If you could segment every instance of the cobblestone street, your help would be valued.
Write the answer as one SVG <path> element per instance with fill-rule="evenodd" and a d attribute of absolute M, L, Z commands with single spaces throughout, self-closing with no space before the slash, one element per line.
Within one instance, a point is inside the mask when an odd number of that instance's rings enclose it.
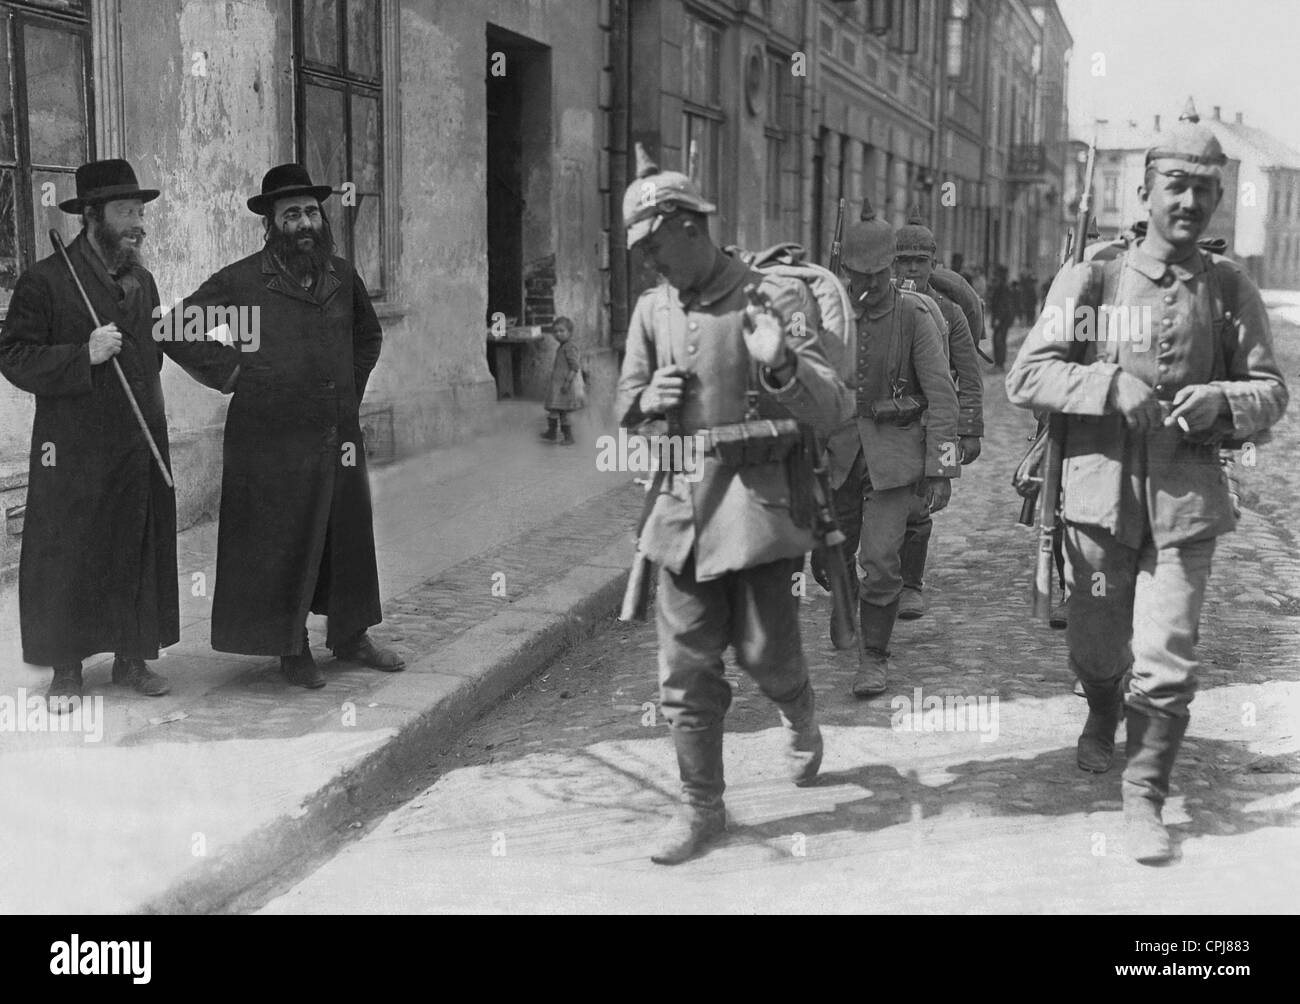
<path fill-rule="evenodd" d="M 394 911 L 653 912 L 799 910 L 893 912 L 1293 912 L 1300 897 L 1300 685 L 1300 548 L 1292 529 L 1300 508 L 1300 426 L 1293 408 L 1241 477 L 1245 512 L 1237 532 L 1221 539 L 1201 632 L 1201 687 L 1165 814 L 1181 846 L 1181 860 L 1163 869 L 1140 868 L 1123 855 L 1119 784 L 1122 761 L 1103 776 L 1084 775 L 1074 765 L 1074 742 L 1086 713 L 1066 666 L 1064 635 L 1034 623 L 1027 608 L 1034 531 L 1015 524 L 1018 505 L 1008 481 L 1031 427 L 1031 417 L 1007 405 L 1000 376 L 985 371 L 987 432 L 983 457 L 956 482 L 952 507 L 938 518 L 927 577 L 927 614 L 894 632 L 895 670 L 885 696 L 863 703 L 848 694 L 857 658 L 832 650 L 827 635 L 828 599 L 811 581 L 803 618 L 805 647 L 819 698 L 827 751 L 819 786 L 797 790 L 782 778 L 777 714 L 748 678 L 733 669 L 734 702 L 727 720 L 726 758 L 730 836 L 708 856 L 672 870 L 650 865 L 643 846 L 673 809 L 677 788 L 671 743 L 657 709 L 654 627 L 610 625 L 465 731 L 429 753 L 429 785 L 398 809 L 368 822 L 335 859 L 267 904 L 266 912 Z M 989 699 L 967 730 L 903 730 L 901 702 L 946 695 Z M 1279 303 L 1273 313 L 1279 361 L 1292 388 L 1300 384 L 1300 329 L 1295 307 Z"/>

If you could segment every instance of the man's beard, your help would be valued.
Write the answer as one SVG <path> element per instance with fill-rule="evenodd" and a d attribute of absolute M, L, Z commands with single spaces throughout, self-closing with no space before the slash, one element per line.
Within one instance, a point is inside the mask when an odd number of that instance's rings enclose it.
<path fill-rule="evenodd" d="M 117 231 L 103 218 L 91 220 L 91 236 L 104 254 L 110 273 L 117 274 L 128 268 L 143 265 L 138 249 L 147 234 L 142 227 L 131 227 L 122 231 Z M 123 239 L 128 235 L 136 235 L 139 240 L 136 246 Z"/>
<path fill-rule="evenodd" d="M 272 224 L 267 234 L 266 245 L 294 278 L 301 280 L 314 275 L 324 270 L 334 253 L 334 244 L 328 220 L 322 215 L 320 228 L 313 228 L 310 234 L 314 239 L 312 246 L 306 250 L 298 248 L 298 238 L 307 235 L 297 230 L 290 234 Z"/>

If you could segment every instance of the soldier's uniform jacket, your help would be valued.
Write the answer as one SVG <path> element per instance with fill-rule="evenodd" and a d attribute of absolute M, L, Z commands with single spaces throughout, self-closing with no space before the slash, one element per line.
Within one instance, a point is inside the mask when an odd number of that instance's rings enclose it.
<path fill-rule="evenodd" d="M 891 288 L 890 297 L 877 317 L 870 317 L 865 311 L 856 318 L 856 357 L 849 390 L 856 395 L 857 408 L 854 418 L 835 431 L 828 445 L 832 486 L 838 488 L 844 483 L 860 448 L 864 453 L 871 487 L 883 490 L 914 483 L 925 477 L 960 477 L 957 450 L 958 402 L 942 337 L 922 294 Z M 905 426 L 874 422 L 868 409 L 871 402 L 891 396 L 891 362 L 896 364 L 903 394 L 924 394 L 929 406 L 919 419 Z M 897 340 L 897 349 L 891 353 L 891 342 Z"/>
<path fill-rule="evenodd" d="M 1270 427 L 1284 412 L 1289 396 L 1273 355 L 1269 323 L 1259 291 L 1237 264 L 1226 258 L 1197 251 L 1179 263 L 1166 264 L 1148 255 L 1140 244 L 1110 264 L 1084 263 L 1062 270 L 1054 281 L 1044 310 L 1005 380 L 1012 403 L 1068 415 L 1063 480 L 1063 516 L 1068 522 L 1105 528 L 1128 547 L 1138 548 L 1149 530 L 1157 548 L 1173 547 L 1225 533 L 1236 527 L 1227 481 L 1217 458 L 1217 444 L 1225 438 L 1244 439 Z M 1232 412 L 1207 433 L 1188 437 L 1177 425 L 1141 435 L 1130 432 L 1121 414 L 1108 412 L 1107 400 L 1117 373 L 1121 369 L 1151 385 L 1159 399 L 1169 402 L 1184 385 L 1207 384 L 1222 388 Z M 1150 308 L 1150 345 L 1142 352 L 1140 339 L 1085 341 L 1080 362 L 1069 361 L 1072 339 L 1058 335 L 1068 297 L 1079 305 L 1111 302 L 1139 310 L 1129 315 L 1130 326 L 1141 318 L 1141 308 Z M 1115 290 L 1102 288 L 1110 268 Z M 1065 317 L 1067 332 L 1074 317 Z"/>
<path fill-rule="evenodd" d="M 957 429 L 959 436 L 983 437 L 984 431 L 982 408 L 982 378 L 976 355 L 972 333 L 965 313 L 960 305 L 930 284 L 920 291 L 935 301 L 947 324 L 947 340 L 944 346 L 952 372 L 956 375 L 959 411 Z"/>
<path fill-rule="evenodd" d="M 984 311 L 984 302 L 979 292 L 958 273 L 937 263 L 932 271 L 943 279 L 946 293 L 962 311 L 966 319 L 973 343 L 978 343 L 985 338 Z M 936 288 L 933 279 L 929 284 L 931 289 Z"/>
<path fill-rule="evenodd" d="M 743 337 L 743 315 L 748 302 L 743 287 L 756 283 L 787 323 L 787 342 L 797 355 L 796 373 L 788 385 L 773 389 L 762 372 L 755 377 L 767 414 L 784 412 L 826 434 L 852 414 L 852 398 L 827 361 L 821 346 L 816 303 L 804 283 L 797 279 L 764 276 L 731 257 L 702 289 L 683 297 L 665 283 L 647 291 L 639 298 L 631 318 L 616 407 L 623 426 L 632 427 L 661 416 L 643 414 L 639 399 L 656 369 L 673 363 L 689 373 L 680 414 L 680 434 L 689 436 L 707 428 L 744 421 L 751 360 Z M 696 580 L 707 581 L 738 570 L 804 554 L 815 546 L 813 533 L 792 521 L 790 488 L 784 462 L 729 468 L 711 456 L 704 458 L 698 481 L 667 474 L 641 536 L 642 551 L 652 560 L 679 574 L 694 547 Z M 796 310 L 803 313 L 802 337 L 791 321 Z"/>

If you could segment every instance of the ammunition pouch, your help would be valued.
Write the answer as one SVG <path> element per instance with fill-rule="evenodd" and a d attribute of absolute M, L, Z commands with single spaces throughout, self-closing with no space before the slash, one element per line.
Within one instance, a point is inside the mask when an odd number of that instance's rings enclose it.
<path fill-rule="evenodd" d="M 723 465 L 730 467 L 745 467 L 785 461 L 804 438 L 798 424 L 794 419 L 758 419 L 719 426 L 706 430 L 707 441 L 706 454 L 716 457 Z"/>
<path fill-rule="evenodd" d="M 903 426 L 916 421 L 927 410 L 928 402 L 924 396 L 917 394 L 879 399 L 870 403 L 869 408 L 871 417 L 876 423 Z"/>

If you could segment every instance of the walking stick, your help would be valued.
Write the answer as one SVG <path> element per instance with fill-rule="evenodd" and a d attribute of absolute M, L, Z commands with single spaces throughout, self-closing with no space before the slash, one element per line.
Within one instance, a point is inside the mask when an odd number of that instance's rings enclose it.
<path fill-rule="evenodd" d="M 136 399 L 115 356 L 110 358 L 110 362 L 126 396 L 135 417 L 167 486 L 174 489 L 174 482 L 148 426 Z M 66 264 L 97 329 L 101 326 L 99 318 L 77 273 L 69 257 L 61 235 L 57 229 L 50 229 L 49 234 L 52 243 Z"/>

